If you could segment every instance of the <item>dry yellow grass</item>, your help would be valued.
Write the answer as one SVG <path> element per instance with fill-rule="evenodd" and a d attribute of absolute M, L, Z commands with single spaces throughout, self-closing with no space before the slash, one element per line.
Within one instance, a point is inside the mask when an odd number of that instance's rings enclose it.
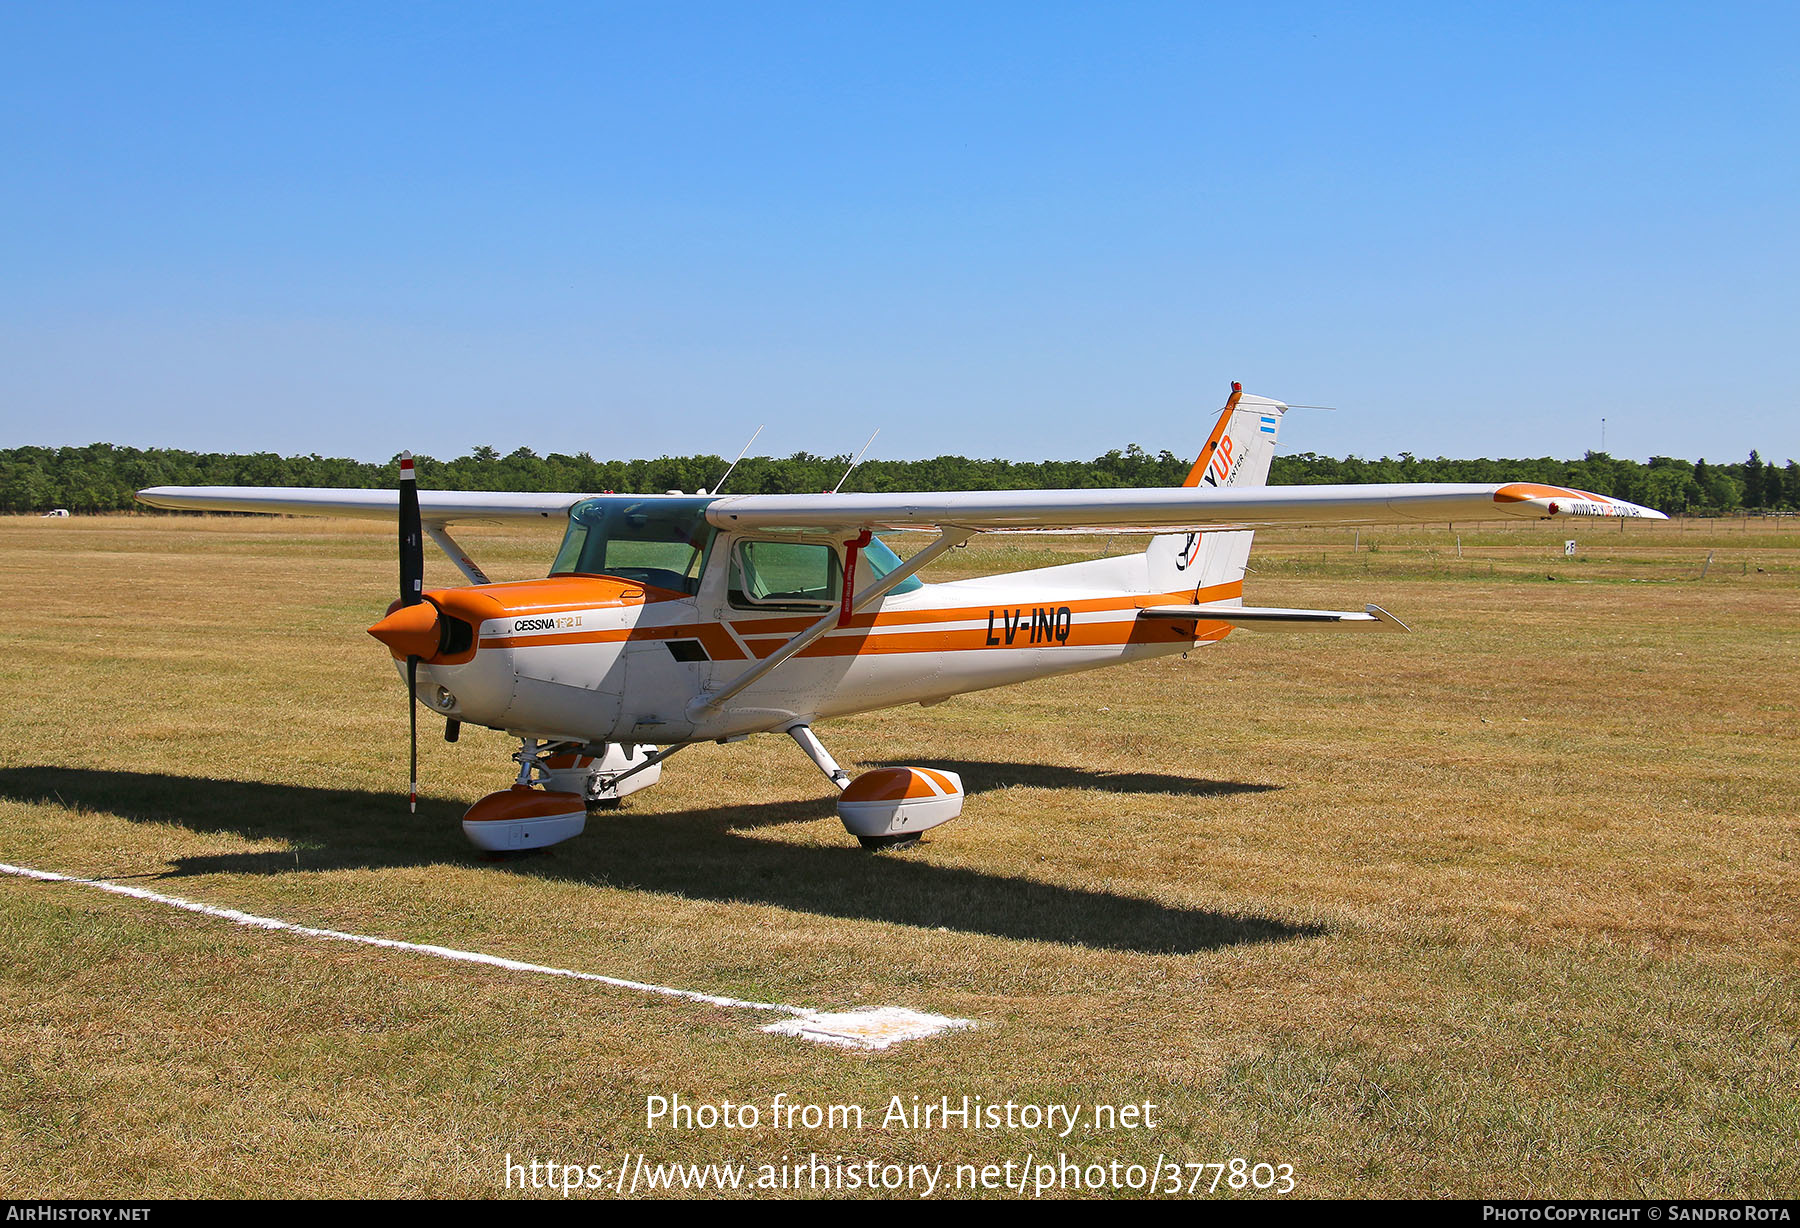
<path fill-rule="evenodd" d="M 291 920 L 818 1008 L 889 1002 L 983 1020 L 983 1029 L 866 1055 L 761 1034 L 741 1013 L 256 931 L 74 887 L 0 879 L 0 1188 L 13 1195 L 496 1194 L 505 1154 L 603 1165 L 639 1149 L 660 1160 L 832 1155 L 950 1164 L 1041 1157 L 1288 1161 L 1304 1194 L 1772 1195 L 1797 1186 L 1796 708 L 1800 537 L 1779 524 L 1496 530 L 1408 530 L 1264 534 L 1248 596 L 1263 604 L 1386 605 L 1416 628 L 1413 637 L 1251 636 L 1179 658 L 830 723 L 820 732 L 846 762 L 953 764 L 971 788 L 964 817 L 905 854 L 864 855 L 833 819 L 826 784 L 784 738 L 696 748 L 671 763 L 664 780 L 550 855 L 492 866 L 473 859 L 454 821 L 468 801 L 507 781 L 506 739 L 474 729 L 455 747 L 424 739 L 420 814 L 403 805 L 405 699 L 381 651 L 361 633 L 393 588 L 390 531 L 327 521 L 0 518 L 0 576 L 10 597 L 0 667 L 0 861 L 97 876 Z M 677 1093 L 694 1100 L 791 1098 L 882 1107 L 890 1095 L 1161 1105 L 1156 1131 L 1025 1134 L 646 1130 L 644 1096 Z M 1013 538 L 955 553 L 953 574 L 1035 565 L 1103 544 Z M 541 573 L 553 536 L 493 531 L 465 535 L 498 575 Z M 434 556 L 427 582 L 455 582 Z"/>

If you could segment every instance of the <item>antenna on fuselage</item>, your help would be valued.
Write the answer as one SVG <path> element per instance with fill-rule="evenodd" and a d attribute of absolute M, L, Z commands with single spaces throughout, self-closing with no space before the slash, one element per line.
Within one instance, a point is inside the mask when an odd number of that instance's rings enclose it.
<path fill-rule="evenodd" d="M 830 493 L 837 493 L 850 474 L 858 465 L 874 439 L 879 433 L 879 428 L 876 428 L 839 480 Z"/>
<path fill-rule="evenodd" d="M 710 493 L 714 495 L 718 494 L 731 474 L 760 434 L 764 427 L 760 424 L 738 455 L 733 461 L 719 481 L 712 489 Z"/>

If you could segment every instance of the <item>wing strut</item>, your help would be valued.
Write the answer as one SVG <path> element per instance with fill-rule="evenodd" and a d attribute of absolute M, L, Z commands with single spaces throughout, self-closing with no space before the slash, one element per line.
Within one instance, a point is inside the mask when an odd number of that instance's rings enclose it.
<path fill-rule="evenodd" d="M 944 526 L 934 540 L 899 567 L 862 589 L 849 604 L 847 610 L 833 610 L 785 643 L 770 656 L 755 664 L 727 684 L 702 693 L 689 703 L 686 714 L 696 721 L 721 707 L 729 700 L 811 645 L 839 624 L 840 618 L 858 612 L 878 600 L 894 587 L 948 551 L 974 535 L 975 531 L 957 526 Z"/>
<path fill-rule="evenodd" d="M 472 584 L 483 585 L 491 582 L 475 562 L 451 536 L 442 522 L 426 522 L 424 526 L 426 533 Z"/>

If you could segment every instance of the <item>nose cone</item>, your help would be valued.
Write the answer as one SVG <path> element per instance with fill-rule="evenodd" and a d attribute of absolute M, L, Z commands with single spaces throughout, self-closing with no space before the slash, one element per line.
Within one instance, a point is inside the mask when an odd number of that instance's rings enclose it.
<path fill-rule="evenodd" d="M 387 646 L 397 657 L 415 656 L 428 661 L 436 656 L 440 642 L 439 615 L 437 608 L 430 601 L 422 601 L 415 604 L 398 607 L 368 629 L 369 634 Z"/>

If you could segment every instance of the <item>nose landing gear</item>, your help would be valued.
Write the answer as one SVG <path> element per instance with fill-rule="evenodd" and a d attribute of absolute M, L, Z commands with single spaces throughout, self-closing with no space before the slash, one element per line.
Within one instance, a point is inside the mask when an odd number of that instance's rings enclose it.
<path fill-rule="evenodd" d="M 510 789 L 485 796 L 466 811 L 462 821 L 463 832 L 474 846 L 486 853 L 499 854 L 549 847 L 580 834 L 586 823 L 586 802 L 579 794 L 560 790 L 534 788 L 534 783 L 548 779 L 549 772 L 542 762 L 541 745 L 536 739 L 521 739 L 521 749 L 512 757 L 521 764 L 517 780 Z"/>
<path fill-rule="evenodd" d="M 582 834 L 589 809 L 616 808 L 623 797 L 658 782 L 665 753 L 648 746 L 545 741 L 522 737 L 520 749 L 512 756 L 520 768 L 512 788 L 485 796 L 466 812 L 462 822 L 465 834 L 478 849 L 496 854 L 545 848 Z"/>

